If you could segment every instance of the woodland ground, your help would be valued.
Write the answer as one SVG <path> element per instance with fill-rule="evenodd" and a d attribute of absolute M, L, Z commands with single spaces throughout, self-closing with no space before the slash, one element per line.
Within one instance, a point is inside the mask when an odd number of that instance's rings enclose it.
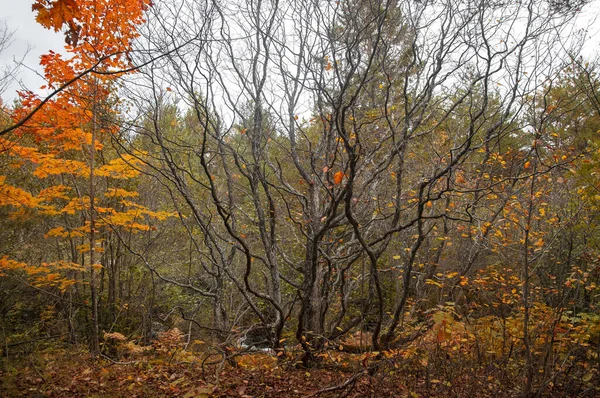
<path fill-rule="evenodd" d="M 181 397 L 189 398 L 218 397 L 441 397 L 513 397 L 519 395 L 521 378 L 509 375 L 494 366 L 460 370 L 460 365 L 450 360 L 424 366 L 424 361 L 417 363 L 410 360 L 394 359 L 384 360 L 372 374 L 367 371 L 375 364 L 363 355 L 342 353 L 334 350 L 326 354 L 322 364 L 314 368 L 297 368 L 289 357 L 280 358 L 262 353 L 250 353 L 235 357 L 237 367 L 199 352 L 180 351 L 167 356 L 154 353 L 132 360 L 115 361 L 104 357 L 94 359 L 84 350 L 52 348 L 14 358 L 3 358 L 0 367 L 0 395 L 7 397 Z M 544 389 L 537 397 L 598 397 L 598 389 L 585 389 L 583 383 Z"/>

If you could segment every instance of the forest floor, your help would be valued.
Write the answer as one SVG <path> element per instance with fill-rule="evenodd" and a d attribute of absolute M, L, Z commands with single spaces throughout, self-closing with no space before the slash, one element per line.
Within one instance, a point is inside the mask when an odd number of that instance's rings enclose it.
<path fill-rule="evenodd" d="M 119 362 L 104 357 L 94 358 L 83 350 L 53 348 L 13 358 L 3 358 L 0 363 L 0 396 L 7 397 L 177 397 L 190 398 L 221 397 L 390 397 L 512 397 L 518 395 L 518 380 L 510 379 L 502 380 L 485 372 L 468 372 L 445 378 L 420 369 L 409 370 L 397 365 L 383 364 L 374 372 L 368 372 L 372 367 L 363 356 L 346 354 L 343 358 L 338 356 L 336 366 L 324 362 L 321 366 L 309 369 L 296 367 L 292 361 L 263 353 L 249 353 L 236 357 L 236 367 L 224 361 L 210 362 L 187 352 L 168 357 L 158 356 Z M 554 390 L 538 395 L 551 397 L 594 396 L 594 392 L 576 394 Z"/>

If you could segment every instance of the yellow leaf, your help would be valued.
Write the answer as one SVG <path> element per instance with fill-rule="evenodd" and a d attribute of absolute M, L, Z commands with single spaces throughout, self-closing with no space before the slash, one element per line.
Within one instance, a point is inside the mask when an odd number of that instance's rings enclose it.
<path fill-rule="evenodd" d="M 430 285 L 434 285 L 440 288 L 444 287 L 443 286 L 442 284 L 432 279 L 426 279 L 425 283 Z"/>

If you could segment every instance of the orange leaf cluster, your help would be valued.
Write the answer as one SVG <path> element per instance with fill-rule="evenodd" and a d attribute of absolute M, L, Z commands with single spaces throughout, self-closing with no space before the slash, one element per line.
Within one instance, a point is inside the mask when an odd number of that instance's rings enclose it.
<path fill-rule="evenodd" d="M 36 193 L 17 186 L 12 174 L 0 175 L 0 206 L 9 207 L 13 218 L 30 216 L 32 212 L 49 216 L 77 216 L 71 218 L 78 226 L 52 228 L 45 234 L 45 238 L 86 240 L 92 231 L 89 216 L 91 201 L 84 187 L 88 187 L 94 182 L 88 180 L 92 174 L 106 182 L 107 187 L 98 186 L 95 194 L 98 218 L 94 230 L 98 232 L 109 225 L 134 230 L 154 230 L 146 223 L 149 218 L 162 220 L 172 215 L 164 212 L 154 212 L 144 207 L 121 199 L 134 197 L 138 194 L 115 186 L 117 180 L 127 180 L 139 175 L 142 164 L 138 154 L 119 157 L 106 153 L 103 145 L 118 129 L 117 123 L 113 123 L 118 112 L 114 109 L 114 81 L 120 73 L 113 73 L 130 67 L 129 51 L 133 40 L 138 36 L 137 27 L 143 20 L 144 11 L 151 5 L 150 0 L 34 0 L 32 9 L 36 14 L 36 20 L 47 29 L 65 32 L 67 56 L 51 51 L 41 57 L 40 64 L 43 68 L 47 88 L 54 89 L 69 84 L 50 100 L 44 102 L 28 121 L 10 137 L 0 137 L 0 154 L 7 165 L 37 178 Z M 77 265 L 57 262 L 33 266 L 4 257 L 0 261 L 0 270 L 24 270 L 34 285 L 59 287 L 62 291 L 75 283 L 61 276 L 61 272 Z M 11 113 L 15 122 L 21 120 L 42 104 L 42 99 L 31 92 L 19 92 L 21 105 Z M 78 245 L 79 252 L 89 252 L 90 244 Z M 120 209 L 101 207 L 101 199 Z M 85 73 L 92 69 L 105 74 Z M 93 251 L 100 251 L 102 247 L 94 247 Z"/>
<path fill-rule="evenodd" d="M 152 5 L 150 0 L 35 0 L 31 10 L 37 13 L 36 19 L 43 27 L 57 31 L 64 30 L 68 50 L 75 55 L 73 60 L 67 61 L 72 65 L 76 65 L 81 69 L 86 69 L 92 66 L 100 59 L 107 57 L 105 67 L 122 68 L 129 63 L 125 55 L 130 49 L 132 41 L 138 36 L 136 26 L 144 21 L 143 15 L 145 10 Z"/>

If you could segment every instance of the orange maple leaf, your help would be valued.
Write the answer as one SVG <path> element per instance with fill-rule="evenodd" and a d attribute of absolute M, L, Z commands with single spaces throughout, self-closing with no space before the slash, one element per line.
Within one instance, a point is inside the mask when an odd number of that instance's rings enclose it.
<path fill-rule="evenodd" d="M 336 184 L 340 184 L 342 181 L 344 177 L 344 173 L 340 171 L 336 173 L 335 172 L 334 179 L 334 183 Z"/>
<path fill-rule="evenodd" d="M 59 0 L 55 1 L 43 0 L 37 0 L 32 6 L 32 11 L 37 12 L 36 21 L 46 28 L 51 29 L 57 32 L 62 28 L 64 24 L 68 24 L 73 29 L 74 25 L 73 20 L 79 10 L 79 6 L 75 0 Z"/>

